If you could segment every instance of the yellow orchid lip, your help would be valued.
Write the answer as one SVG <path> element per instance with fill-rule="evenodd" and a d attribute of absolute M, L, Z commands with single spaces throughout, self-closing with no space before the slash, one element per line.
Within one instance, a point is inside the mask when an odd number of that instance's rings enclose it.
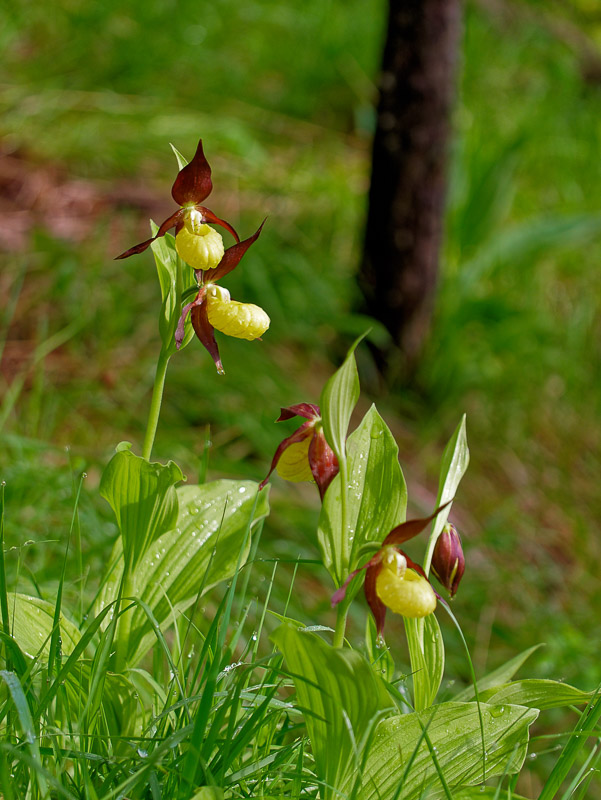
<path fill-rule="evenodd" d="M 207 225 L 201 223 L 195 226 L 191 224 L 189 228 L 187 224 L 177 233 L 175 240 L 176 249 L 179 256 L 195 270 L 206 270 L 215 268 L 223 258 L 225 250 L 222 237 L 219 232 Z M 195 228 L 192 233 L 190 227 Z"/>
<path fill-rule="evenodd" d="M 301 441 L 290 444 L 282 454 L 276 466 L 276 471 L 282 478 L 291 482 L 310 482 L 314 479 L 309 460 L 309 449 L 311 442 L 311 438 L 307 437 Z"/>
<path fill-rule="evenodd" d="M 202 140 L 199 140 L 195 154 L 192 160 L 178 172 L 171 191 L 172 197 L 179 206 L 178 210 L 161 223 L 156 235 L 130 248 L 115 258 L 122 259 L 144 252 L 155 240 L 163 236 L 174 227 L 177 233 L 188 224 L 195 225 L 200 217 L 200 225 L 209 222 L 221 226 L 230 232 L 239 245 L 240 239 L 235 229 L 230 223 L 214 214 L 211 210 L 200 204 L 211 194 L 213 186 L 211 176 L 211 169 L 204 154 Z"/>
<path fill-rule="evenodd" d="M 206 296 L 208 320 L 213 327 L 226 335 L 251 341 L 263 335 L 270 326 L 270 318 L 263 309 L 256 305 L 231 300 L 229 291 L 221 286 L 210 284 L 206 288 Z"/>
<path fill-rule="evenodd" d="M 435 593 L 427 579 L 405 566 L 400 575 L 396 568 L 384 564 L 376 579 L 376 592 L 380 600 L 393 612 L 409 618 L 419 618 L 427 616 L 435 610 L 437 601 Z"/>

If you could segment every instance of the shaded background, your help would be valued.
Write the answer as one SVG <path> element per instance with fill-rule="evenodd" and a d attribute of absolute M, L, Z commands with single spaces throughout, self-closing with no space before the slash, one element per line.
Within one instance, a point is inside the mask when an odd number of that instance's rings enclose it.
<path fill-rule="evenodd" d="M 1 326 L 0 464 L 6 491 L 11 568 L 27 592 L 53 596 L 54 566 L 70 522 L 73 475 L 85 468 L 89 475 L 81 507 L 86 579 L 90 591 L 116 531 L 94 489 L 116 443 L 126 438 L 141 447 L 159 341 L 156 325 L 160 295 L 151 253 L 116 263 L 113 256 L 147 236 L 148 218 L 164 219 L 173 208 L 169 190 L 177 170 L 168 142 L 190 157 L 200 136 L 214 173 L 210 207 L 247 237 L 267 215 L 264 233 L 227 284 L 234 298 L 263 305 L 273 320 L 262 344 L 220 339 L 226 377 L 219 378 L 207 353 L 195 342 L 172 360 L 154 456 L 178 461 L 192 481 L 198 475 L 210 426 L 210 476 L 262 478 L 286 426 L 273 425 L 281 404 L 318 401 L 320 389 L 355 337 L 371 326 L 370 342 L 380 347 L 390 344 L 385 329 L 362 314 L 357 278 L 364 231 L 378 75 L 386 16 L 384 2 L 306 0 L 302 5 L 262 1 L 89 3 L 72 0 L 51 8 L 26 2 L 8 7 L 0 39 L 5 61 L 0 79 L 0 244 L 5 254 L 0 279 Z M 367 345 L 358 354 L 363 390 L 362 411 L 373 398 L 397 437 L 414 515 L 433 507 L 440 455 L 461 414 L 466 410 L 472 461 L 452 512 L 463 535 L 469 567 L 454 606 L 482 671 L 537 642 L 545 642 L 529 672 L 590 688 L 598 683 L 600 521 L 599 470 L 601 375 L 599 349 L 600 245 L 601 13 L 593 0 L 548 3 L 482 0 L 466 3 L 440 281 L 432 331 L 410 383 L 381 379 Z M 318 497 L 314 487 L 285 485 L 276 477 L 272 493 L 274 509 L 261 544 L 264 558 L 315 558 Z M 316 566 L 299 569 L 294 614 L 311 624 L 328 617 L 330 585 Z M 463 680 L 468 672 L 451 629 L 449 674 Z M 388 640 L 406 662 L 401 627 L 392 625 Z M 366 609 L 358 602 L 354 609 L 355 633 L 362 632 Z M 282 596 L 291 580 L 281 567 Z"/>

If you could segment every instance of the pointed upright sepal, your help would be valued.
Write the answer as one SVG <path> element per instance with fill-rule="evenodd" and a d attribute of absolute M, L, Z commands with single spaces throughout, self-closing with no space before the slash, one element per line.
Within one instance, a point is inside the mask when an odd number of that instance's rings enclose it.
<path fill-rule="evenodd" d="M 172 196 L 176 203 L 181 206 L 201 203 L 208 197 L 212 190 L 211 170 L 203 151 L 202 140 L 199 140 L 196 152 L 191 162 L 184 167 L 178 174 L 172 187 Z"/>

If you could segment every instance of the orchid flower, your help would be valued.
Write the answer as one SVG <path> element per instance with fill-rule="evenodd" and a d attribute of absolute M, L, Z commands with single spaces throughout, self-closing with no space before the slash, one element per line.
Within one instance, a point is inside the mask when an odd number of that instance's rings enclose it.
<path fill-rule="evenodd" d="M 211 176 L 211 170 L 203 151 L 202 140 L 199 141 L 195 155 L 189 163 L 179 171 L 171 190 L 172 197 L 180 208 L 161 224 L 155 236 L 129 249 L 116 258 L 123 259 L 146 250 L 154 240 L 163 236 L 172 228 L 176 227 L 176 236 L 185 228 L 190 235 L 197 234 L 202 230 L 201 226 L 209 227 L 205 223 L 209 222 L 222 226 L 234 236 L 236 242 L 240 242 L 240 238 L 231 224 L 215 215 L 212 211 L 200 204 L 211 194 L 213 186 Z M 223 248 L 220 256 L 217 260 L 217 264 L 223 254 Z M 194 267 L 181 253 L 179 254 Z M 209 232 L 203 231 L 205 235 Z"/>
<path fill-rule="evenodd" d="M 322 500 L 329 485 L 339 470 L 337 458 L 326 440 L 321 422 L 321 414 L 318 406 L 307 403 L 301 403 L 280 409 L 281 413 L 276 422 L 287 420 L 299 415 L 306 420 L 294 433 L 284 439 L 277 448 L 268 474 L 259 486 L 260 490 L 266 485 L 274 469 L 286 480 L 298 482 L 315 480 Z"/>
<path fill-rule="evenodd" d="M 194 271 L 198 287 L 196 297 L 182 308 L 175 335 L 178 350 L 184 340 L 186 320 L 189 314 L 195 333 L 213 359 L 219 374 L 225 374 L 214 335 L 215 329 L 233 337 L 251 340 L 259 338 L 269 327 L 270 319 L 263 309 L 253 304 L 246 304 L 231 300 L 228 290 L 215 283 L 237 267 L 245 253 L 260 235 L 264 222 L 252 236 L 242 241 L 231 224 L 215 215 L 212 211 L 201 204 L 212 191 L 211 169 L 204 154 L 200 139 L 194 158 L 179 171 L 172 188 L 172 196 L 181 207 L 161 224 L 155 236 L 129 249 L 116 258 L 121 259 L 143 252 L 157 239 L 176 227 L 175 246 L 178 254 Z M 236 243 L 225 250 L 221 235 L 206 222 L 222 226 L 234 236 Z"/>
<path fill-rule="evenodd" d="M 344 583 L 332 596 L 332 606 L 336 605 L 345 598 L 348 585 L 355 576 L 363 570 L 366 570 L 364 586 L 365 596 L 376 623 L 378 638 L 382 640 L 384 626 L 387 609 L 408 618 L 419 618 L 427 616 L 435 610 L 438 597 L 421 566 L 412 561 L 406 553 L 399 549 L 399 545 L 418 535 L 437 515 L 446 506 L 441 506 L 430 516 L 424 519 L 409 520 L 397 526 L 387 535 L 378 551 L 367 563 L 350 573 Z"/>

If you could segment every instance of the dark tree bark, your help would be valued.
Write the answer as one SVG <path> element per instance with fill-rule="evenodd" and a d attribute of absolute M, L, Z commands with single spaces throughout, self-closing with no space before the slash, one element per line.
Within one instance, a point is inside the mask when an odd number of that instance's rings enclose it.
<path fill-rule="evenodd" d="M 428 332 L 437 280 L 446 184 L 446 167 L 451 113 L 455 91 L 455 69 L 458 52 L 462 15 L 461 0 L 389 0 L 388 31 L 383 55 L 377 125 L 373 146 L 373 162 L 363 260 L 359 277 L 368 312 L 384 324 L 405 355 L 408 367 L 415 362 Z"/>

